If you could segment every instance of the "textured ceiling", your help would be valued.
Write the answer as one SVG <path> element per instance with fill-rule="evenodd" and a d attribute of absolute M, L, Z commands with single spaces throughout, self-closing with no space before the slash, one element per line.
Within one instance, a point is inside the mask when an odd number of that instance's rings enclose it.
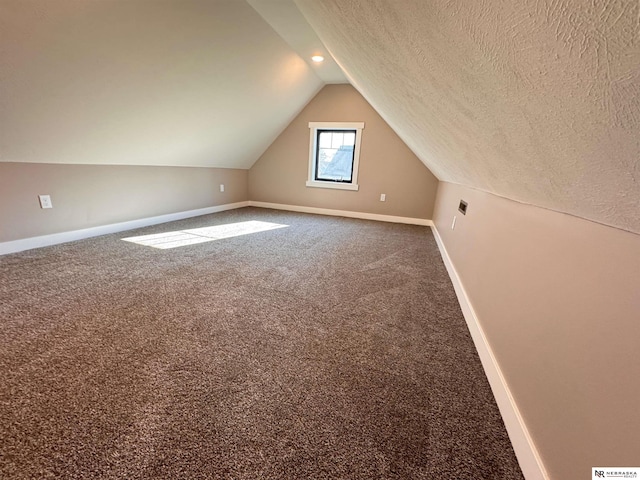
<path fill-rule="evenodd" d="M 82 0 L 0 0 L 0 161 L 58 163 L 209 166 L 249 168 L 261 154 L 323 85 L 315 73 L 246 2 L 225 0 L 90 1 Z"/>
<path fill-rule="evenodd" d="M 601 1 L 593 0 L 458 1 L 445 0 L 295 0 L 300 9 L 352 82 L 438 178 L 640 233 L 640 3 L 636 0 Z"/>

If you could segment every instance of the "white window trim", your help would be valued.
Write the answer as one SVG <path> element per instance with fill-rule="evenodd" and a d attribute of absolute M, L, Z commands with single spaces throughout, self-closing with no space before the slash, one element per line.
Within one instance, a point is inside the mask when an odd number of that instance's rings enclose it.
<path fill-rule="evenodd" d="M 359 162 L 361 139 L 361 135 L 365 125 L 364 122 L 309 122 L 310 135 L 309 150 L 309 162 L 308 179 L 306 183 L 307 187 L 325 188 L 334 189 L 357 191 L 359 187 L 357 182 L 358 178 Z M 356 130 L 356 136 L 354 150 L 354 157 L 351 183 L 346 183 L 327 181 L 315 180 L 315 160 L 317 133 L 317 129 L 342 130 Z"/>

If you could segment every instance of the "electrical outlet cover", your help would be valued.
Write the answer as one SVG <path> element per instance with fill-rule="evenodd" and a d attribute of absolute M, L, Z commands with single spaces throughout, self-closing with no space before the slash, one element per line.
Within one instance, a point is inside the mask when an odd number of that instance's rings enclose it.
<path fill-rule="evenodd" d="M 44 209 L 53 208 L 51 199 L 50 195 L 39 195 L 39 199 L 41 208 Z"/>

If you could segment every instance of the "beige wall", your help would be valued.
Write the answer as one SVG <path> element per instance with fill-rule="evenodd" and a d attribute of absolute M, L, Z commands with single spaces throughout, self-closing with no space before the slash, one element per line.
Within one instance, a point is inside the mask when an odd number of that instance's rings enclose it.
<path fill-rule="evenodd" d="M 80 229 L 247 200 L 247 171 L 235 169 L 135 166 L 10 163 L 0 163 L 0 242 L 8 241 Z M 38 200 L 38 194 L 50 194 L 54 209 L 41 209 Z M 225 192 L 221 193 L 218 188 L 221 183 L 225 185 Z"/>
<path fill-rule="evenodd" d="M 465 288 L 512 393 L 552 479 L 567 480 L 589 478 L 592 466 L 640 466 L 640 251 L 640 236 L 567 215 L 515 202 L 475 190 L 441 182 L 438 191 L 434 221 Z M 468 202 L 468 213 L 464 217 L 457 210 L 460 198 Z M 450 227 L 455 215 L 457 219 L 455 230 Z"/>
<path fill-rule="evenodd" d="M 327 85 L 318 94 L 290 124 L 259 159 L 249 171 L 249 196 L 251 200 L 292 205 L 334 209 L 426 219 L 431 219 L 438 181 L 357 91 L 351 85 Z M 305 183 L 308 177 L 309 151 L 309 128 L 307 124 L 312 121 L 364 122 L 358 179 L 359 191 L 351 191 L 306 187 Z M 381 192 L 386 194 L 386 202 L 379 202 Z"/>

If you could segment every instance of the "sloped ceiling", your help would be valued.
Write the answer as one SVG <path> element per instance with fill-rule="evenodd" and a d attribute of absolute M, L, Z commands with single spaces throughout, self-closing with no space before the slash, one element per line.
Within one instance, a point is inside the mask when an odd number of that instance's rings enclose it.
<path fill-rule="evenodd" d="M 524 0 L 520 1 L 384 0 L 296 0 L 296 4 L 355 86 L 440 180 L 466 185 L 512 199 L 564 212 L 640 234 L 640 3 L 636 0 Z"/>
<path fill-rule="evenodd" d="M 249 168 L 269 145 L 323 85 L 321 79 L 245 1 L 213 0 L 96 1 L 76 0 L 0 0 L 0 161 L 59 163 L 204 166 Z"/>
<path fill-rule="evenodd" d="M 329 84 L 340 84 L 349 83 L 343 72 L 329 53 L 315 32 L 308 23 L 295 4 L 293 0 L 246 0 L 280 36 L 298 53 L 301 58 L 305 60 L 323 82 Z M 310 59 L 315 55 L 320 55 L 324 57 L 324 62 L 316 63 Z"/>

